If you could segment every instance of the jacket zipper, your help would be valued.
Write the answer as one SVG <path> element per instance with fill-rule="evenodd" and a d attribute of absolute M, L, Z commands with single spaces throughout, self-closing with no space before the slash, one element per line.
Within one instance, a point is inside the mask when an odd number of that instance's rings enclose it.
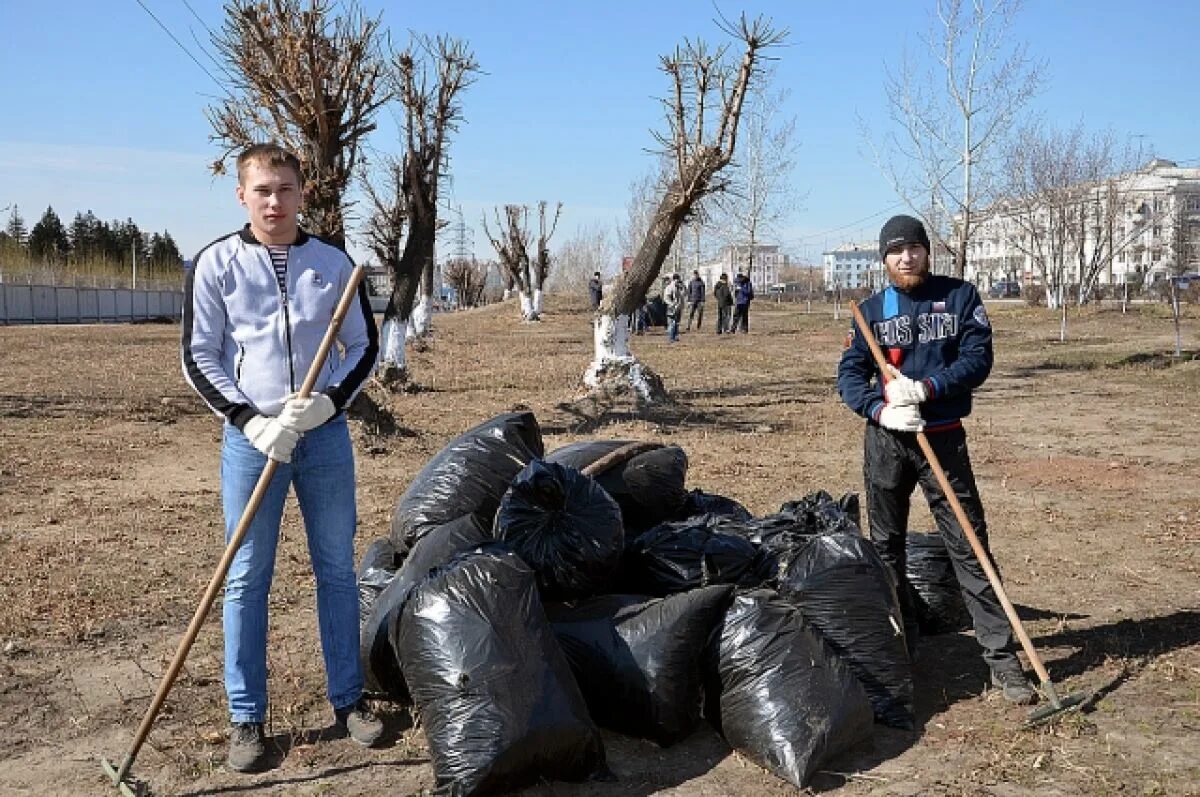
<path fill-rule="evenodd" d="M 290 313 L 286 286 L 290 281 L 290 246 L 285 267 L 285 276 L 284 285 L 280 289 L 280 295 L 285 321 L 285 336 L 287 351 L 287 358 L 289 373 L 290 392 L 294 393 L 297 389 L 296 385 L 294 363 L 294 357 L 292 349 L 292 340 L 290 326 Z"/>

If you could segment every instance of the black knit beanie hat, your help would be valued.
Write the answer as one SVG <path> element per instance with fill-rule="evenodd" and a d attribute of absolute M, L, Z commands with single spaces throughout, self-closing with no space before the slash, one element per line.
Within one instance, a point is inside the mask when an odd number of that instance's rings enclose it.
<path fill-rule="evenodd" d="M 931 251 L 930 242 L 923 224 L 916 218 L 906 215 L 897 215 L 889 219 L 883 226 L 880 232 L 879 239 L 880 260 L 884 260 L 888 250 L 908 244 L 917 243 L 923 245 L 927 252 Z"/>

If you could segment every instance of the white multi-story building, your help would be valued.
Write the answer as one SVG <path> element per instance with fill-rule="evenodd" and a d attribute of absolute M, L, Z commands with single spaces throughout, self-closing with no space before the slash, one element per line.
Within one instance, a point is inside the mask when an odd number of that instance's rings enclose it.
<path fill-rule="evenodd" d="M 824 286 L 827 291 L 841 290 L 876 289 L 882 286 L 884 278 L 884 269 L 879 257 L 878 246 L 873 244 L 847 244 L 839 248 L 824 252 L 822 256 L 823 276 Z"/>
<path fill-rule="evenodd" d="M 696 269 L 710 291 L 722 272 L 728 274 L 731 284 L 735 275 L 740 272 L 749 274 L 756 293 L 766 295 L 770 286 L 779 282 L 780 270 L 790 264 L 790 256 L 779 251 L 779 245 L 758 245 L 752 246 L 746 245 L 725 246 L 720 249 L 716 259 L 702 265 Z M 685 284 L 690 278 L 690 271 L 686 271 L 682 274 Z"/>
<path fill-rule="evenodd" d="M 1200 270 L 1200 168 L 1185 168 L 1165 159 L 1154 159 L 1144 168 L 1095 185 L 1081 185 L 1073 201 L 1077 228 L 1082 231 L 1083 261 L 1102 264 L 1095 280 L 1101 284 L 1150 283 L 1168 274 Z M 1039 267 L 1029 252 L 1030 213 L 1017 214 L 1001 203 L 982 213 L 967 252 L 966 278 L 985 288 L 1000 280 L 1017 280 L 1025 284 L 1038 284 L 1043 280 Z M 1063 282 L 1076 285 L 1081 279 L 1078 254 L 1063 258 Z M 1051 209 L 1035 208 L 1034 217 L 1041 226 Z M 1078 249 L 1078 236 L 1072 242 Z"/>

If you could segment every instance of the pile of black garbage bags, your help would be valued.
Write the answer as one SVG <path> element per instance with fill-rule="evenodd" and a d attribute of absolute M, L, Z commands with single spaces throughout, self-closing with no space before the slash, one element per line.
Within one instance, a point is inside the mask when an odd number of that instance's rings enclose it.
<path fill-rule="evenodd" d="M 369 695 L 416 707 L 427 738 L 439 794 L 491 794 L 542 780 L 610 779 L 599 727 L 669 746 L 709 721 L 737 751 L 784 779 L 803 788 L 827 759 L 871 737 L 873 722 L 912 728 L 912 675 L 894 581 L 859 529 L 857 497 L 815 492 L 757 519 L 735 500 L 686 487 L 687 457 L 680 447 L 605 440 L 578 442 L 546 454 L 537 420 L 529 411 L 502 414 L 459 435 L 426 464 L 397 502 L 389 536 L 371 543 L 359 567 L 361 654 Z M 945 609 L 934 591 L 921 604 L 929 616 Z"/>

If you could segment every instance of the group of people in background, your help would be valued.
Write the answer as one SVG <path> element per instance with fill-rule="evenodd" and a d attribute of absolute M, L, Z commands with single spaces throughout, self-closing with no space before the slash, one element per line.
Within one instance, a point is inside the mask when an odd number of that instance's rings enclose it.
<path fill-rule="evenodd" d="M 669 342 L 678 342 L 685 309 L 687 314 L 685 331 L 699 330 L 703 327 L 707 288 L 698 271 L 694 270 L 690 281 L 685 286 L 678 272 L 663 278 L 661 298 L 665 306 L 667 337 Z M 722 273 L 712 291 L 717 309 L 715 334 L 733 334 L 739 330 L 749 333 L 749 308 L 755 294 L 748 275 L 737 273 L 731 285 L 728 274 Z M 649 300 L 633 314 L 631 324 L 635 334 L 642 334 L 650 322 Z M 595 272 L 588 285 L 592 311 L 598 310 L 602 299 L 602 285 L 600 273 Z"/>
<path fill-rule="evenodd" d="M 746 334 L 749 330 L 749 306 L 754 297 L 753 286 L 748 276 L 742 273 L 736 275 L 731 286 L 727 273 L 722 273 L 714 286 L 712 291 L 717 307 L 717 314 L 715 330 L 716 334 L 734 334 L 740 329 Z M 701 329 L 703 324 L 706 286 L 698 271 L 694 270 L 686 290 L 688 314 L 686 329 L 690 331 L 694 321 L 696 329 Z M 678 281 L 680 277 L 676 274 L 673 278 Z"/>

